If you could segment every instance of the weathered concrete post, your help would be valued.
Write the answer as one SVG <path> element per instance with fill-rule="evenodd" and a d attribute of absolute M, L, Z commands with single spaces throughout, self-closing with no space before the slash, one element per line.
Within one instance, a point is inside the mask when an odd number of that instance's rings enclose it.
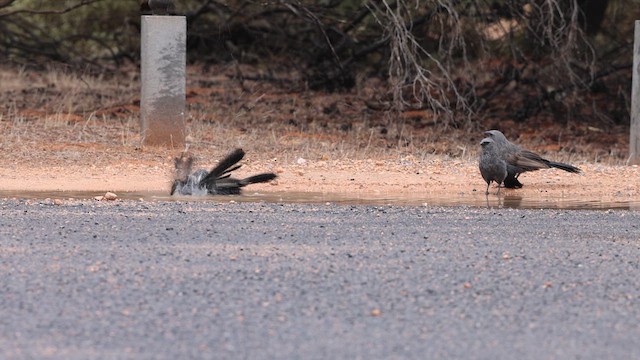
<path fill-rule="evenodd" d="M 636 20 L 635 23 L 635 27 L 633 57 L 632 84 L 631 105 L 630 134 L 630 143 L 628 165 L 640 165 L 640 21 Z"/>
<path fill-rule="evenodd" d="M 153 16 L 142 16 L 141 31 L 141 125 L 143 144 L 176 147 L 181 147 L 185 142 L 185 104 L 186 60 L 186 18 L 182 16 Z"/>

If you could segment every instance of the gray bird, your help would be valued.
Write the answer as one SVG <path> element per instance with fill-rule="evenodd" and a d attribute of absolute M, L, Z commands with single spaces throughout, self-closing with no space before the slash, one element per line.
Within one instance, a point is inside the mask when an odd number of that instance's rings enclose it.
<path fill-rule="evenodd" d="M 482 150 L 479 161 L 479 166 L 480 172 L 483 178 L 487 183 L 487 188 L 485 194 L 489 194 L 489 187 L 492 181 L 495 181 L 498 185 L 498 190 L 497 194 L 499 195 L 501 185 L 507 176 L 507 164 L 500 156 L 498 147 L 495 141 L 490 138 L 484 138 L 480 143 Z"/>
<path fill-rule="evenodd" d="M 171 0 L 148 0 L 148 4 L 151 10 L 153 15 L 176 15 L 175 8 L 175 3 Z"/>
<path fill-rule="evenodd" d="M 504 186 L 507 188 L 520 188 L 524 185 L 518 181 L 519 174 L 529 171 L 533 171 L 541 169 L 556 168 L 573 173 L 581 173 L 582 170 L 572 165 L 550 161 L 533 152 L 523 149 L 519 146 L 507 140 L 503 133 L 498 130 L 491 130 L 484 132 L 487 136 L 495 141 L 498 154 L 507 163 L 507 176 L 504 180 Z"/>
<path fill-rule="evenodd" d="M 240 194 L 241 188 L 252 183 L 257 183 L 266 182 L 276 178 L 276 174 L 272 173 L 264 173 L 252 176 L 242 179 L 236 179 L 229 176 L 231 172 L 241 167 L 241 165 L 235 165 L 244 157 L 245 153 L 242 149 L 236 149 L 221 161 L 210 172 L 203 169 L 191 173 L 193 158 L 185 152 L 179 157 L 174 159 L 176 171 L 176 176 L 171 189 L 170 195 L 205 195 L 209 194 L 214 195 L 235 195 Z"/>

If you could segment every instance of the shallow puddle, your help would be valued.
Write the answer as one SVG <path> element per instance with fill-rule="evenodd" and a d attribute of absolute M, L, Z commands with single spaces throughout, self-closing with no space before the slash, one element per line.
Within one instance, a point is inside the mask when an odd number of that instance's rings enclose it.
<path fill-rule="evenodd" d="M 249 202 L 290 203 L 303 203 L 322 204 L 327 203 L 347 205 L 386 205 L 409 206 L 458 206 L 504 208 L 539 209 L 595 209 L 604 210 L 609 209 L 640 210 L 640 201 L 609 201 L 562 198 L 558 199 L 548 198 L 537 199 L 514 196 L 502 196 L 478 194 L 447 194 L 439 196 L 412 196 L 408 194 L 393 195 L 329 193 L 299 192 L 280 192 L 248 193 L 237 196 L 208 196 L 202 197 L 180 196 L 170 196 L 165 193 L 143 192 L 118 192 L 118 199 L 153 201 L 182 201 Z M 0 191 L 0 198 L 39 199 L 66 199 L 83 200 L 92 199 L 105 193 L 98 192 L 83 192 L 61 191 L 36 192 Z"/>

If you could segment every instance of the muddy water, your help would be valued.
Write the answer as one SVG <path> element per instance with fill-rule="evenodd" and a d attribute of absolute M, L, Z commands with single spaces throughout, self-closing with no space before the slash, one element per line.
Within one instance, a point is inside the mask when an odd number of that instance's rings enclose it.
<path fill-rule="evenodd" d="M 594 199 L 585 200 L 568 198 L 528 198 L 510 195 L 504 196 L 477 194 L 470 195 L 466 194 L 439 196 L 412 196 L 405 194 L 400 195 L 360 194 L 300 192 L 275 192 L 253 193 L 247 192 L 243 195 L 237 196 L 210 196 L 202 197 L 170 196 L 165 193 L 141 192 L 126 192 L 117 194 L 119 199 L 151 201 L 181 201 L 246 202 L 295 203 L 359 205 L 433 206 L 458 206 L 504 208 L 541 209 L 595 209 L 604 210 L 609 209 L 640 210 L 640 201 L 605 201 Z M 37 199 L 64 199 L 84 200 L 91 199 L 104 194 L 97 192 L 80 192 L 66 191 L 44 192 L 0 191 L 0 198 Z"/>

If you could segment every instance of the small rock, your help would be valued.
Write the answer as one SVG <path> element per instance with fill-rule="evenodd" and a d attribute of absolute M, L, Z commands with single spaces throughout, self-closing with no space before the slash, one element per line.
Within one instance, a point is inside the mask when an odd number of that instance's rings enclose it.
<path fill-rule="evenodd" d="M 54 205 L 62 205 L 63 203 L 64 202 L 60 199 L 54 199 L 53 202 Z"/>
<path fill-rule="evenodd" d="M 296 162 L 298 165 L 302 165 L 306 164 L 307 161 L 304 158 L 300 157 L 299 157 Z"/>
<path fill-rule="evenodd" d="M 107 200 L 111 201 L 116 200 L 118 196 L 114 193 L 110 192 L 106 192 L 103 198 L 105 199 L 103 200 Z"/>
<path fill-rule="evenodd" d="M 96 196 L 95 195 L 94 200 L 98 201 L 102 201 L 104 198 L 104 196 L 99 195 L 101 196 Z"/>

